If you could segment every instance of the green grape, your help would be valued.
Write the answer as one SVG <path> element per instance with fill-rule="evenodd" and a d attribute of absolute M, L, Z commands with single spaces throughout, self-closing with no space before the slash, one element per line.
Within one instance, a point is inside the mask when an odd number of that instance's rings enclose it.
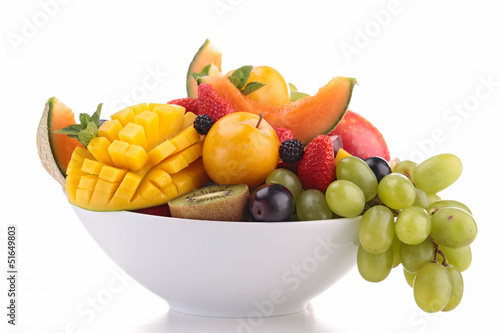
<path fill-rule="evenodd" d="M 390 248 L 394 238 L 394 215 L 390 209 L 382 205 L 378 205 L 370 208 L 364 213 L 359 226 L 359 238 L 361 246 L 368 252 L 376 254 L 377 253 L 381 253 L 386 251 Z"/>
<path fill-rule="evenodd" d="M 416 189 L 416 197 L 414 203 L 411 205 L 414 206 L 421 207 L 425 209 L 428 209 L 429 205 L 429 199 L 426 193 L 423 191 L 417 188 Z"/>
<path fill-rule="evenodd" d="M 453 200 L 438 200 L 428 207 L 428 212 L 432 215 L 440 209 L 448 207 L 460 208 L 468 212 L 468 213 L 472 215 L 472 213 L 470 209 L 464 204 L 460 202 Z"/>
<path fill-rule="evenodd" d="M 393 173 L 384 177 L 380 182 L 378 188 L 378 195 L 383 204 L 393 209 L 398 210 L 406 208 L 411 206 L 415 200 L 416 196 L 416 189 L 412 182 L 406 177 L 398 173 Z"/>
<path fill-rule="evenodd" d="M 287 169 L 282 168 L 278 168 L 269 173 L 266 179 L 265 183 L 273 183 L 282 185 L 289 189 L 293 196 L 295 202 L 297 202 L 299 196 L 303 190 L 301 182 L 297 175 L 291 171 Z"/>
<path fill-rule="evenodd" d="M 450 248 L 440 245 L 439 247 L 444 253 L 449 263 L 455 267 L 461 272 L 463 272 L 468 269 L 471 264 L 472 260 L 472 254 L 470 246 L 466 246 L 458 248 Z"/>
<path fill-rule="evenodd" d="M 404 175 L 411 180 L 413 179 L 413 172 L 417 164 L 416 162 L 405 160 L 406 161 L 401 161 L 397 163 L 393 170 L 394 173 L 398 173 Z"/>
<path fill-rule="evenodd" d="M 395 236 L 393 240 L 392 247 L 394 254 L 393 268 L 397 267 L 400 263 L 401 265 L 400 249 L 401 241 Z"/>
<path fill-rule="evenodd" d="M 421 266 L 433 260 L 435 253 L 435 249 L 433 244 L 430 239 L 426 239 L 426 240 L 419 244 L 413 245 L 406 244 L 402 242 L 400 246 L 400 252 L 401 260 L 403 267 L 407 270 L 412 273 L 416 273 Z"/>
<path fill-rule="evenodd" d="M 463 247 L 471 244 L 477 236 L 477 226 L 473 216 L 460 208 L 446 207 L 438 210 L 432 217 L 432 225 L 431 236 L 437 243 L 446 247 L 455 248 Z"/>
<path fill-rule="evenodd" d="M 445 267 L 438 263 L 434 262 L 430 262 L 423 265 L 418 271 L 415 278 L 413 287 L 415 300 L 418 306 L 424 311 L 431 313 L 438 312 L 444 309 L 450 299 L 452 285 L 450 275 Z"/>
<path fill-rule="evenodd" d="M 451 281 L 451 292 L 450 297 L 448 302 L 442 311 L 450 311 L 454 309 L 458 306 L 461 301 L 464 291 L 464 283 L 462 275 L 458 269 L 453 266 L 449 266 L 445 268 L 449 274 Z"/>
<path fill-rule="evenodd" d="M 463 166 L 459 158 L 452 154 L 441 154 L 432 157 L 419 164 L 413 171 L 413 180 L 417 188 L 419 188 L 429 194 L 438 193 L 452 184 L 459 178 L 463 170 Z"/>
<path fill-rule="evenodd" d="M 435 194 L 427 194 L 429 201 L 429 207 L 437 201 L 441 200 L 441 197 L 439 195 Z"/>
<path fill-rule="evenodd" d="M 393 258 L 393 250 L 391 249 L 382 253 L 378 254 L 373 254 L 368 252 L 364 250 L 362 246 L 359 246 L 357 256 L 357 266 L 360 273 L 363 278 L 368 281 L 373 282 L 379 282 L 384 280 L 389 274 L 392 268 Z"/>
<path fill-rule="evenodd" d="M 348 156 L 341 160 L 336 167 L 336 178 L 339 180 L 347 180 L 353 182 L 361 188 L 365 196 L 365 200 L 368 201 L 374 198 L 377 194 L 378 181 L 375 175 L 369 166 L 361 158 L 354 156 Z"/>
<path fill-rule="evenodd" d="M 407 244 L 415 245 L 420 243 L 427 239 L 431 231 L 432 225 L 430 216 L 424 208 L 412 206 L 402 210 L 397 217 L 395 227 L 395 232 L 400 241 Z"/>
<path fill-rule="evenodd" d="M 363 191 L 355 184 L 346 180 L 338 180 L 331 183 L 328 187 L 325 194 L 328 206 L 337 216 L 352 218 L 360 215 L 364 209 L 365 203 L 365 199 Z"/>
<path fill-rule="evenodd" d="M 321 220 L 328 219 L 332 219 L 333 215 L 332 211 L 329 207 L 326 201 L 325 195 L 321 191 L 314 189 L 308 189 L 300 194 L 296 203 L 297 214 L 300 221 L 304 221 Z"/>
<path fill-rule="evenodd" d="M 403 269 L 404 273 L 405 279 L 409 286 L 413 288 L 415 278 L 416 274 L 414 273 L 409 272 L 405 269 Z"/>

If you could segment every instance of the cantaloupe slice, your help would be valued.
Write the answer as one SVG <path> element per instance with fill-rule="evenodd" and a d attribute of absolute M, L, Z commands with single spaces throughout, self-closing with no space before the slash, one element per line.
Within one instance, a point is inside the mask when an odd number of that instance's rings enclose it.
<path fill-rule="evenodd" d="M 221 65 L 222 55 L 220 51 L 211 43 L 209 39 L 206 39 L 205 43 L 203 44 L 195 55 L 189 67 L 187 75 L 186 83 L 187 95 L 192 98 L 197 98 L 197 89 L 198 85 L 195 79 L 190 74 L 194 72 L 197 73 L 201 71 L 206 65 L 213 64 L 220 73 L 221 69 Z"/>
<path fill-rule="evenodd" d="M 275 106 L 258 103 L 245 96 L 231 83 L 227 77 L 219 76 L 205 76 L 201 78 L 203 83 L 210 84 L 215 90 L 219 96 L 240 112 L 248 112 L 256 114 L 262 113 L 264 118 L 274 127 L 279 127 L 286 128 L 292 131 L 295 138 L 306 144 L 319 134 L 326 134 L 333 130 L 343 117 L 349 104 L 353 88 L 357 81 L 353 78 L 339 77 L 334 77 L 313 96 L 307 96 L 289 104 Z"/>
<path fill-rule="evenodd" d="M 71 138 L 64 134 L 53 133 L 55 131 L 64 128 L 75 123 L 75 116 L 71 109 L 65 105 L 56 98 L 52 97 L 46 102 L 44 110 L 38 126 L 37 135 L 37 147 L 39 156 L 42 164 L 48 173 L 64 187 L 67 168 L 73 152 L 76 147 L 83 147 L 81 143 L 75 138 Z"/>

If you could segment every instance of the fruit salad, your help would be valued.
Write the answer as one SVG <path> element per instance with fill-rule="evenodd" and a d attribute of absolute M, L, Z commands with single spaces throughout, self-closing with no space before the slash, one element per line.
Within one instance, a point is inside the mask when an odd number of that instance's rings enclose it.
<path fill-rule="evenodd" d="M 471 245 L 477 234 L 477 226 L 470 209 L 458 201 L 442 199 L 438 193 L 453 184 L 461 175 L 463 166 L 459 158 L 452 154 L 436 155 L 421 163 L 391 159 L 388 146 L 379 130 L 366 119 L 348 108 L 356 79 L 336 76 L 313 95 L 301 92 L 270 66 L 245 66 L 223 73 L 221 69 L 221 52 L 207 39 L 192 60 L 187 75 L 187 97 L 178 96 L 166 103 L 144 103 L 130 106 L 111 115 L 109 120 L 101 119 L 101 103 L 93 114 L 81 113 L 77 124 L 72 110 L 53 97 L 46 104 L 38 130 L 37 145 L 42 163 L 47 170 L 65 189 L 69 203 L 92 211 L 111 211 L 124 210 L 170 217 L 204 220 L 275 223 L 294 221 L 331 220 L 339 218 L 360 218 L 357 264 L 361 277 L 371 282 L 381 282 L 397 266 L 402 265 L 405 279 L 413 289 L 417 305 L 426 312 L 451 311 L 461 302 L 464 286 L 462 274 L 471 264 Z"/>

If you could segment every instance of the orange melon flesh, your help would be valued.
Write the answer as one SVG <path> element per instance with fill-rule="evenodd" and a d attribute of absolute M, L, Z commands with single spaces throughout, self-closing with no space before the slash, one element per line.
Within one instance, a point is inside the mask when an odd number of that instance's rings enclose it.
<path fill-rule="evenodd" d="M 239 112 L 248 112 L 256 114 L 262 113 L 264 118 L 274 127 L 281 127 L 289 129 L 293 132 L 295 138 L 306 144 L 319 134 L 327 134 L 339 123 L 346 111 L 350 100 L 353 88 L 356 82 L 355 78 L 338 77 L 334 77 L 313 96 L 307 96 L 289 104 L 275 106 L 262 104 L 254 101 L 243 95 L 226 77 L 218 76 L 204 76 L 202 81 L 213 86 L 218 95 L 225 100 Z"/>
<path fill-rule="evenodd" d="M 70 125 L 75 124 L 75 116 L 71 109 L 54 97 L 53 97 L 48 100 L 49 108 L 48 122 L 47 123 L 49 134 L 49 139 L 52 152 L 57 165 L 61 172 L 65 175 L 72 154 L 76 147 L 84 147 L 77 139 L 68 137 L 66 134 L 53 133 L 57 130 L 62 129 Z"/>
<path fill-rule="evenodd" d="M 220 51 L 207 39 L 203 45 L 200 48 L 194 57 L 190 65 L 188 70 L 186 83 L 187 93 L 188 97 L 197 98 L 197 92 L 198 86 L 196 80 L 190 74 L 194 72 L 197 73 L 201 71 L 205 66 L 211 63 L 221 72 L 221 65 L 222 55 Z"/>

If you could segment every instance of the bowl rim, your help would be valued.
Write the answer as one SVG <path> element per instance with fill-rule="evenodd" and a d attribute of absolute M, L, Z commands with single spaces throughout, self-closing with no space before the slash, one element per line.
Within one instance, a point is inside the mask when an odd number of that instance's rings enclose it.
<path fill-rule="evenodd" d="M 325 220 L 292 221 L 270 222 L 244 221 L 229 221 L 213 220 L 191 219 L 155 215 L 132 211 L 123 210 L 119 211 L 93 211 L 74 205 L 70 203 L 71 206 L 80 210 L 92 213 L 111 214 L 111 213 L 128 216 L 131 215 L 142 215 L 146 218 L 151 221 L 163 222 L 164 221 L 174 221 L 182 223 L 213 224 L 246 225 L 244 226 L 281 225 L 299 225 L 303 224 L 310 225 L 318 225 L 334 223 L 346 223 L 350 221 L 359 219 L 363 216 L 361 215 L 351 218 L 340 217 L 342 218 L 324 219 Z"/>

